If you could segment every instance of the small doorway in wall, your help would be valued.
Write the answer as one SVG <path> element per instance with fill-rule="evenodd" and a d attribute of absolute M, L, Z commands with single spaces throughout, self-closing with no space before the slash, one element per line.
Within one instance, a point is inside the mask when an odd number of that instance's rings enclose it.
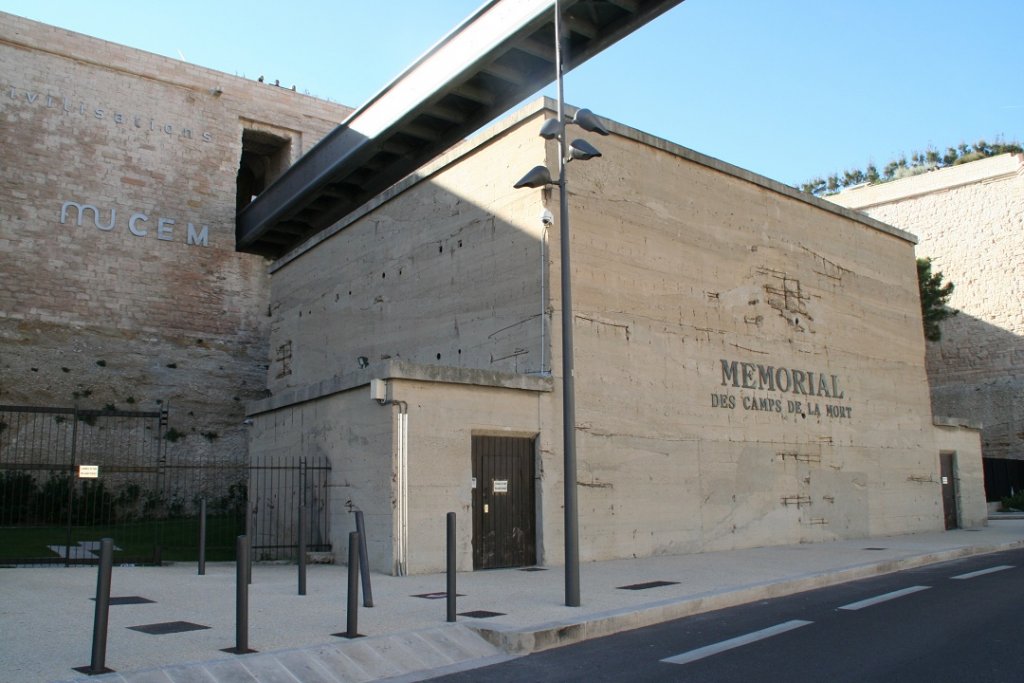
<path fill-rule="evenodd" d="M 530 566 L 536 563 L 535 506 L 534 474 L 535 470 L 535 438 L 527 437 L 481 436 L 473 435 L 472 440 L 473 508 L 473 567 L 477 569 Z"/>
<path fill-rule="evenodd" d="M 954 475 L 955 469 L 955 454 L 951 452 L 940 452 L 940 476 L 945 526 L 945 530 L 959 528 L 958 518 L 956 480 Z"/>

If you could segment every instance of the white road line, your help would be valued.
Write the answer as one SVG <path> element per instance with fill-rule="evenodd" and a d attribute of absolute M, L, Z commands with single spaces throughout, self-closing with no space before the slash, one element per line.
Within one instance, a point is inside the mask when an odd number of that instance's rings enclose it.
<path fill-rule="evenodd" d="M 913 586 L 856 602 L 839 607 L 838 609 L 849 610 L 858 610 L 884 602 L 930 588 L 930 586 Z"/>
<path fill-rule="evenodd" d="M 960 579 L 960 580 L 973 578 L 984 575 L 1014 568 L 1012 565 L 1002 565 L 963 574 L 951 577 L 953 579 Z"/>
<path fill-rule="evenodd" d="M 812 623 L 811 621 L 797 620 L 792 620 L 768 628 L 693 650 L 674 656 L 660 660 L 661 662 L 675 664 L 684 664 L 710 656 L 738 647 L 769 638 Z"/>

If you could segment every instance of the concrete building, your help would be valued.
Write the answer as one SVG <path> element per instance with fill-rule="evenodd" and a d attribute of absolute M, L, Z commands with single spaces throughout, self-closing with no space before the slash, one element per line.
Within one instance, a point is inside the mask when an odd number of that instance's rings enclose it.
<path fill-rule="evenodd" d="M 541 214 L 558 214 L 558 197 L 549 190 L 514 190 L 511 185 L 532 165 L 555 162 L 555 145 L 536 136 L 553 103 L 541 99 L 455 147 L 274 261 L 236 251 L 236 213 L 351 111 L 284 89 L 196 67 L 2 14 L 0 114 L 4 161 L 0 175 L 0 402 L 145 406 L 168 400 L 188 454 L 196 460 L 237 457 L 247 450 L 242 418 L 251 415 L 248 455 L 325 456 L 331 460 L 330 535 L 340 560 L 355 508 L 365 512 L 372 569 L 397 573 L 434 571 L 443 567 L 445 512 L 458 512 L 461 569 L 562 563 L 562 513 L 559 240 Z M 932 423 L 911 234 L 620 124 L 608 122 L 613 135 L 600 141 L 604 158 L 571 167 L 580 547 L 583 561 L 878 535 L 982 524 L 985 514 L 977 433 L 950 420 Z M 275 508 L 263 501 L 255 511 L 261 525 L 274 524 Z"/>
<path fill-rule="evenodd" d="M 961 312 L 942 323 L 942 340 L 927 343 L 927 367 L 934 415 L 958 415 L 982 427 L 982 448 L 987 467 L 994 468 L 1005 460 L 1024 461 L 1024 278 L 1024 156 L 1006 154 L 883 184 L 847 190 L 829 200 L 919 235 L 918 256 L 932 258 L 934 268 L 956 285 L 950 305 Z M 1009 494 L 1008 485 L 1013 481 L 1019 491 L 1024 478 L 1019 475 L 990 482 L 990 499 Z"/>
<path fill-rule="evenodd" d="M 641 132 L 610 122 L 612 136 L 601 139 L 602 159 L 571 167 L 581 557 L 584 561 L 876 535 L 943 528 L 943 482 L 952 495 L 952 523 L 967 526 L 985 523 L 977 433 L 951 422 L 936 428 L 931 416 L 911 234 Z M 347 511 L 360 508 L 366 515 L 372 567 L 385 571 L 432 572 L 444 566 L 444 513 L 458 514 L 460 569 L 562 562 L 559 240 L 540 217 L 545 209 L 557 215 L 559 199 L 549 190 L 513 190 L 517 178 L 539 161 L 554 166 L 557 148 L 536 135 L 542 121 L 554 114 L 551 101 L 541 100 L 479 134 L 277 261 L 271 267 L 271 397 L 254 405 L 253 453 L 329 454 L 335 463 L 335 548 L 348 528 Z M 940 451 L 951 460 L 940 474 Z"/>
<path fill-rule="evenodd" d="M 246 457 L 245 404 L 264 395 L 267 354 L 269 280 L 265 258 L 235 252 L 235 210 L 349 114 L 348 107 L 0 13 L 0 344 L 0 404 L 150 410 L 170 404 L 170 427 L 183 436 L 175 445 L 176 453 L 191 460 L 238 460 Z"/>

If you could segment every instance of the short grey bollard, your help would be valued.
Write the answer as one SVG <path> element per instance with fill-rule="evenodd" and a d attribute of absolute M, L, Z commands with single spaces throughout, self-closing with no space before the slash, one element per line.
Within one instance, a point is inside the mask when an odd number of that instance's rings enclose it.
<path fill-rule="evenodd" d="M 248 595 L 249 553 L 248 538 L 244 535 L 239 535 L 236 540 L 236 647 L 223 649 L 223 651 L 235 654 L 244 654 L 256 652 L 248 647 Z"/>
<path fill-rule="evenodd" d="M 298 556 L 298 596 L 305 596 L 307 593 L 306 585 L 307 573 L 307 548 L 305 534 L 305 523 L 304 514 L 305 508 L 304 504 L 300 502 L 298 510 L 297 550 Z"/>
<path fill-rule="evenodd" d="M 370 579 L 366 537 L 363 513 L 360 509 L 355 511 L 356 527 L 360 538 L 359 549 L 360 575 L 362 580 L 363 600 L 363 606 L 370 608 L 374 607 Z"/>
<path fill-rule="evenodd" d="M 447 583 L 446 588 L 447 622 L 456 622 L 456 599 L 457 595 L 456 588 L 456 512 L 447 512 L 447 531 L 446 536 L 447 544 Z"/>
<path fill-rule="evenodd" d="M 96 675 L 114 671 L 105 666 L 105 661 L 111 588 L 113 541 L 110 537 L 101 539 L 100 556 L 97 579 L 91 661 L 90 666 L 74 667 L 74 670 L 90 675 Z"/>
<path fill-rule="evenodd" d="M 206 507 L 206 498 L 200 500 L 199 525 L 199 532 L 198 575 L 205 575 L 206 571 L 206 524 L 207 520 Z"/>
<path fill-rule="evenodd" d="M 353 639 L 362 636 L 358 633 L 359 583 L 359 532 L 350 532 L 349 537 L 348 562 L 347 631 L 332 635 Z"/>

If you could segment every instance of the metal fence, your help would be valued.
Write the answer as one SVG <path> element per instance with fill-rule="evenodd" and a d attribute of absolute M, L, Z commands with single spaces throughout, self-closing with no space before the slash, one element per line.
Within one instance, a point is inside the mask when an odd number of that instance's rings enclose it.
<path fill-rule="evenodd" d="M 328 489 L 330 473 L 330 463 L 326 457 L 303 458 L 258 457 L 249 463 L 249 528 L 247 533 L 251 546 L 251 556 L 254 561 L 297 559 L 299 523 L 304 527 L 307 550 L 313 552 L 330 552 Z"/>
<path fill-rule="evenodd" d="M 298 503 L 306 502 L 303 519 L 310 550 L 330 550 L 326 491 L 330 468 L 326 460 L 278 458 L 253 462 L 203 463 L 187 462 L 167 435 L 167 411 L 130 411 L 0 405 L 0 565 L 94 564 L 99 560 L 95 552 L 102 536 L 115 539 L 117 563 L 156 564 L 166 560 L 188 561 L 198 557 L 200 503 L 206 501 L 206 558 L 213 561 L 234 559 L 235 538 L 249 527 L 254 559 L 294 559 L 297 548 Z"/>
<path fill-rule="evenodd" d="M 1002 500 L 1024 490 L 1024 461 L 999 458 L 983 458 L 984 483 L 986 494 L 986 500 L 990 502 Z"/>

